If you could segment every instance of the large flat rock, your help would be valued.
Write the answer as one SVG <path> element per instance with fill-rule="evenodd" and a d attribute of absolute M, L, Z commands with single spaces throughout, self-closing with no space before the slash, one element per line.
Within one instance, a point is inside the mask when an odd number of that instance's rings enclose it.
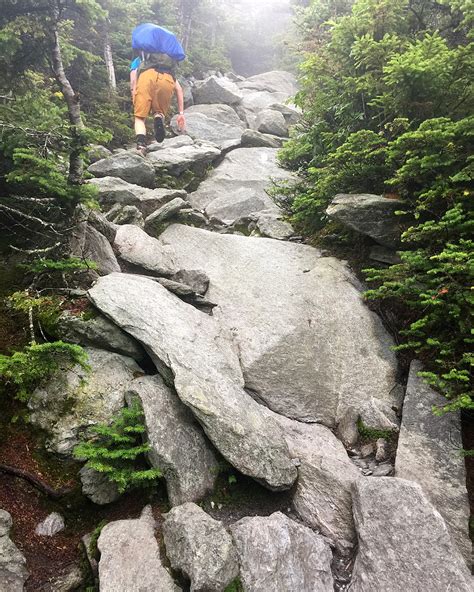
<path fill-rule="evenodd" d="M 102 312 L 144 345 L 161 372 L 171 371 L 178 396 L 191 410 L 203 427 L 208 437 L 227 460 L 243 473 L 253 477 L 272 489 L 288 489 L 296 478 L 296 469 L 291 459 L 281 428 L 264 407 L 255 402 L 244 390 L 244 382 L 236 350 L 229 333 L 213 318 L 184 303 L 159 284 L 147 278 L 122 274 L 112 274 L 98 281 L 89 292 L 90 299 Z"/>
<path fill-rule="evenodd" d="M 154 167 L 145 159 L 133 151 L 124 151 L 104 159 L 100 160 L 89 166 L 88 171 L 96 177 L 118 177 L 130 183 L 150 188 L 154 187 L 155 177 Z"/>
<path fill-rule="evenodd" d="M 209 164 L 215 161 L 221 155 L 221 150 L 214 144 L 207 142 L 197 140 L 191 144 L 187 143 L 184 145 L 177 143 L 166 148 L 160 149 L 149 153 L 147 157 L 147 162 L 153 166 L 157 174 L 169 174 L 177 177 L 189 169 L 196 173 L 203 173 Z"/>
<path fill-rule="evenodd" d="M 445 523 L 438 511 L 432 506 L 418 484 L 394 477 L 362 478 L 355 485 L 353 494 L 354 518 L 359 541 L 359 548 L 354 567 L 350 592 L 409 592 L 413 591 L 447 592 L 473 592 L 473 580 L 460 552 L 453 542 Z"/>
<path fill-rule="evenodd" d="M 290 96 L 297 92 L 297 81 L 293 73 L 277 70 L 255 75 L 237 83 L 237 85 L 241 90 L 248 91 L 256 91 L 279 92 L 284 93 Z"/>
<path fill-rule="evenodd" d="M 383 196 L 368 194 L 341 194 L 336 196 L 326 210 L 327 215 L 359 233 L 369 236 L 381 245 L 391 248 L 396 248 L 399 244 L 402 231 L 401 218 L 394 213 L 405 208 L 405 203 L 398 199 L 390 199 Z"/>
<path fill-rule="evenodd" d="M 175 392 L 164 383 L 162 377 L 158 375 L 138 378 L 132 382 L 126 395 L 127 399 L 138 397 L 143 408 L 148 442 L 151 448 L 148 456 L 152 466 L 161 469 L 166 480 L 169 500 L 172 506 L 202 499 L 206 495 L 212 492 L 219 470 L 218 462 L 210 444 L 191 412 L 180 400 Z"/>
<path fill-rule="evenodd" d="M 239 348 L 246 387 L 254 391 L 274 411 L 292 418 L 334 426 L 350 406 L 355 407 L 369 426 L 397 429 L 397 420 L 391 407 L 400 405 L 395 393 L 396 358 L 390 347 L 394 344 L 378 317 L 365 306 L 355 278 L 343 262 L 330 257 L 321 257 L 317 250 L 308 246 L 268 239 L 219 234 L 174 224 L 161 235 L 160 241 L 177 268 L 204 270 L 211 280 L 207 297 L 219 306 L 213 310 L 215 319 L 232 331 Z"/>
<path fill-rule="evenodd" d="M 463 447 L 461 433 L 461 420 L 459 412 L 450 412 L 439 416 L 433 414 L 432 407 L 446 405 L 446 399 L 427 385 L 417 374 L 423 369 L 420 362 L 414 361 L 411 365 L 403 409 L 403 414 L 396 458 L 395 473 L 398 477 L 419 483 L 427 496 L 444 518 L 456 543 L 470 566 L 472 562 L 472 544 L 469 537 L 468 527 L 469 521 L 469 503 L 466 486 L 466 475 L 464 459 L 459 452 Z"/>
<path fill-rule="evenodd" d="M 130 205 L 137 207 L 140 212 L 146 217 L 165 204 L 177 197 L 186 198 L 186 192 L 181 190 L 159 189 L 150 189 L 127 182 L 120 178 L 108 176 L 89 180 L 89 183 L 94 185 L 98 190 L 98 198 L 101 205 L 107 210 L 116 204 Z"/>
<path fill-rule="evenodd" d="M 192 108 L 185 111 L 186 121 L 186 133 L 194 139 L 202 140 L 214 143 L 222 150 L 240 143 L 243 131 L 242 126 L 238 123 L 226 123 L 202 112 L 195 111 L 191 111 Z M 172 120 L 171 125 L 173 130 L 178 134 L 177 115 Z M 213 105 L 205 105 L 210 107 Z M 235 118 L 237 116 L 234 111 Z"/>
<path fill-rule="evenodd" d="M 226 223 L 231 223 L 243 216 L 248 216 L 264 210 L 280 211 L 265 190 L 271 186 L 271 179 L 282 180 L 291 178 L 291 174 L 279 167 L 276 160 L 277 150 L 270 148 L 240 148 L 229 153 L 217 167 L 199 187 L 197 191 L 189 194 L 188 198 L 192 205 L 198 209 L 205 210 L 208 216 L 213 216 Z"/>
<path fill-rule="evenodd" d="M 308 528 L 290 519 L 279 511 L 267 517 L 243 518 L 230 528 L 238 551 L 241 567 L 241 577 L 245 592 L 332 592 L 334 588 L 331 566 L 332 554 L 326 541 Z"/>
<path fill-rule="evenodd" d="M 174 582 L 170 574 L 162 564 L 159 547 L 155 534 L 155 522 L 150 507 L 144 509 L 140 519 L 122 520 L 108 523 L 102 530 L 97 544 L 101 555 L 99 563 L 99 579 L 101 592 L 177 592 L 181 590 Z"/>

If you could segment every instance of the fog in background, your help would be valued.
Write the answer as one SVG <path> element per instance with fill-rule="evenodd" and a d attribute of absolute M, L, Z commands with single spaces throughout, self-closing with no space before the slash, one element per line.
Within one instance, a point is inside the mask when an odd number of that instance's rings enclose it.
<path fill-rule="evenodd" d="M 233 68 L 236 73 L 247 76 L 283 67 L 284 63 L 284 51 L 283 38 L 291 29 L 292 17 L 291 0 L 225 0 L 224 3 L 232 24 L 227 41 Z"/>

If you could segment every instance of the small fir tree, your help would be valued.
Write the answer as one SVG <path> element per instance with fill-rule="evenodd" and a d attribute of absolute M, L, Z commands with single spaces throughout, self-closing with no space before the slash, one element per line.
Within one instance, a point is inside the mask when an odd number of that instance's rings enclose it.
<path fill-rule="evenodd" d="M 90 429 L 94 435 L 91 439 L 76 446 L 74 453 L 75 457 L 82 460 L 87 460 L 86 466 L 107 476 L 110 481 L 116 484 L 120 493 L 124 493 L 128 489 L 150 485 L 163 474 L 159 469 L 147 467 L 145 455 L 150 449 L 150 445 L 142 442 L 142 437 L 145 432 L 145 427 L 143 423 L 143 411 L 138 401 L 134 400 L 130 406 L 122 409 L 109 425 L 101 424 Z"/>

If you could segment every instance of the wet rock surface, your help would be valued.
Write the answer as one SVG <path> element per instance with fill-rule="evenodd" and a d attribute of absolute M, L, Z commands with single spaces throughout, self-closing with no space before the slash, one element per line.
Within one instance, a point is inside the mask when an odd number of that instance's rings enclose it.
<path fill-rule="evenodd" d="M 329 426 L 335 425 L 348 406 L 356 407 L 368 425 L 385 427 L 385 422 L 396 428 L 399 421 L 391 407 L 400 405 L 394 394 L 396 363 L 391 347 L 392 341 L 379 320 L 364 304 L 354 278 L 346 266 L 336 259 L 321 256 L 317 250 L 308 246 L 266 239 L 221 234 L 173 224 L 159 237 L 164 249 L 178 267 L 185 269 L 205 269 L 211 280 L 207 298 L 218 305 L 214 310 L 214 318 L 229 330 L 238 344 L 246 387 L 255 392 L 274 412 L 304 421 L 317 421 Z M 242 282 L 243 269 L 246 277 Z"/>
<path fill-rule="evenodd" d="M 100 316 L 62 317 L 61 331 L 68 340 L 88 347 L 92 373 L 67 368 L 34 392 L 30 402 L 32 423 L 49 431 L 47 449 L 66 456 L 96 422 L 106 422 L 127 403 L 138 397 L 144 409 L 145 439 L 150 446 L 146 461 L 162 471 L 172 509 L 164 525 L 167 560 L 150 508 L 138 519 L 113 521 L 100 535 L 100 591 L 177 591 L 168 560 L 184 590 L 225 590 L 238 574 L 245 591 L 440 591 L 472 589 L 472 579 L 461 558 L 470 563 L 466 495 L 458 415 L 434 417 L 430 408 L 444 401 L 419 381 L 412 366 L 405 402 L 391 339 L 378 317 L 368 310 L 361 297 L 362 287 L 345 263 L 301 242 L 282 210 L 285 204 L 271 180 L 290 182 L 295 178 L 278 166 L 277 151 L 301 115 L 290 99 L 297 89 L 294 76 L 280 71 L 245 78 L 211 72 L 204 81 L 191 80 L 185 89 L 188 133 L 149 144 L 145 159 L 132 149 L 98 153 L 90 169 L 103 213 L 79 206 L 71 239 L 77 256 L 97 261 L 99 270 L 86 273 L 91 299 L 100 308 Z M 381 266 L 396 262 L 402 220 L 393 214 L 403 202 L 374 195 L 338 195 L 328 209 L 330 216 L 378 242 L 370 252 Z M 23 559 L 7 535 L 11 524 L 0 515 L 0 589 L 22 590 L 26 572 Z M 128 505 L 128 494 L 112 507 L 120 494 L 105 476 L 84 466 L 80 471 L 83 493 L 106 513 Z M 59 591 L 84 585 L 70 564 L 45 589 Z"/>

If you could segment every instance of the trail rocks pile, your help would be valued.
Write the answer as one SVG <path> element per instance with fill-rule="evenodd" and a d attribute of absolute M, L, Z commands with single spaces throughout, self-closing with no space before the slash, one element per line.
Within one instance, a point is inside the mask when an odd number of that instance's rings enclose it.
<path fill-rule="evenodd" d="M 145 218 L 170 201 L 178 197 L 186 197 L 186 192 L 181 190 L 155 189 L 150 189 L 129 183 L 117 177 L 108 176 L 106 177 L 92 179 L 88 182 L 97 187 L 99 202 L 106 212 L 113 206 L 119 205 L 128 206 L 135 206 Z"/>
<path fill-rule="evenodd" d="M 290 174 L 278 167 L 276 160 L 276 150 L 269 148 L 243 148 L 232 151 L 199 187 L 197 191 L 189 195 L 189 201 L 194 207 L 205 211 L 207 216 L 224 225 L 231 225 L 254 214 L 258 214 L 262 212 L 271 213 L 278 217 L 281 212 L 265 190 L 271 186 L 271 180 L 286 180 L 291 178 Z"/>
<path fill-rule="evenodd" d="M 210 279 L 210 287 L 206 297 L 218 304 L 213 316 L 233 334 L 239 350 L 246 387 L 258 395 L 273 411 L 301 421 L 316 421 L 332 427 L 339 421 L 349 406 L 355 407 L 368 426 L 397 430 L 398 422 L 392 408 L 401 406 L 395 391 L 396 360 L 391 350 L 392 342 L 377 316 L 370 312 L 363 302 L 354 277 L 345 265 L 336 259 L 323 257 L 313 248 L 302 245 L 264 239 L 219 234 L 174 224 L 161 235 L 162 250 L 179 269 L 205 269 Z M 242 276 L 245 269 L 245 282 Z"/>
<path fill-rule="evenodd" d="M 25 582 L 28 576 L 28 572 L 26 566 L 26 559 L 9 537 L 9 534 L 12 527 L 12 519 L 9 513 L 4 510 L 0 510 L 0 590 L 7 592 L 23 592 Z"/>
<path fill-rule="evenodd" d="M 78 220 L 78 252 L 98 255 L 100 275 L 87 294 L 100 316 L 88 320 L 63 317 L 60 322 L 69 340 L 88 346 L 92 372 L 86 376 L 79 368 L 61 373 L 33 394 L 30 403 L 32 423 L 49 431 L 49 449 L 66 455 L 92 424 L 109 420 L 125 403 L 138 398 L 143 408 L 149 463 L 163 472 L 172 509 L 165 518 L 163 530 L 167 557 L 184 589 L 221 592 L 240 578 L 244 592 L 344 591 L 361 592 L 429 590 L 435 592 L 472 590 L 472 581 L 462 557 L 470 564 L 470 546 L 467 534 L 468 506 L 459 432 L 460 416 L 433 417 L 430 408 L 441 400 L 418 379 L 419 364 L 411 368 L 406 398 L 390 337 L 379 318 L 364 305 L 361 285 L 345 263 L 300 242 L 273 196 L 272 181 L 291 182 L 295 177 L 278 166 L 277 149 L 299 117 L 298 110 L 285 104 L 296 90 L 294 77 L 281 71 L 245 78 L 213 75 L 188 89 L 188 134 L 151 144 L 147 158 L 138 157 L 132 150 L 115 153 L 89 167 L 105 214 L 91 212 Z M 179 587 L 161 561 L 152 513 L 147 508 L 140 519 L 112 522 L 100 533 L 100 589 L 178 591 Z M 394 211 L 402 208 L 402 201 L 373 195 L 338 195 L 328 209 L 328 215 L 378 242 L 392 258 L 402 230 Z M 223 459 L 239 472 L 257 481 L 268 506 L 249 505 L 238 512 L 209 503 Z M 113 502 L 119 493 L 86 467 L 81 472 L 84 493 L 99 505 Z M 194 503 L 203 500 L 213 518 Z M 238 483 L 251 481 L 237 474 Z"/>
<path fill-rule="evenodd" d="M 157 283 L 145 278 L 121 274 L 112 274 L 101 279 L 89 292 L 90 298 L 102 312 L 144 344 L 160 371 L 170 376 L 171 371 L 177 393 L 183 403 L 191 409 L 209 438 L 227 460 L 245 474 L 252 476 L 272 489 L 288 489 L 296 478 L 296 470 L 291 461 L 286 443 L 281 430 L 277 423 L 269 417 L 265 409 L 253 400 L 246 392 L 238 358 L 229 333 L 213 319 L 184 303 Z"/>

